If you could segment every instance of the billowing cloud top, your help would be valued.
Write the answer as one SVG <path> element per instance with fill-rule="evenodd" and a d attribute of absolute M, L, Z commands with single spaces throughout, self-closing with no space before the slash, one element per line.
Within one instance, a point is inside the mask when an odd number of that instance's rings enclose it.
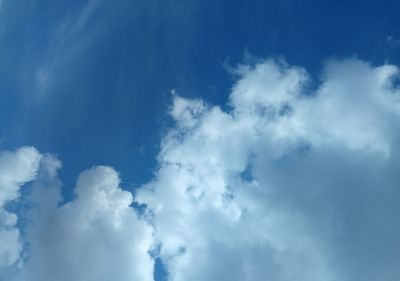
<path fill-rule="evenodd" d="M 240 280 L 313 281 L 396 280 L 400 279 L 399 208 L 400 191 L 398 187 L 400 91 L 396 84 L 398 69 L 392 65 L 374 66 L 358 60 L 333 61 L 326 65 L 319 86 L 314 90 L 306 70 L 279 61 L 267 60 L 251 65 L 242 65 L 234 71 L 238 78 L 232 89 L 227 111 L 200 100 L 190 100 L 175 95 L 170 112 L 176 123 L 163 138 L 158 158 L 159 166 L 153 180 L 136 190 L 135 196 L 119 187 L 119 176 L 111 167 L 99 166 L 81 173 L 76 188 L 76 199 L 61 205 L 60 184 L 56 171 L 61 165 L 53 156 L 39 154 L 33 147 L 3 153 L 0 159 L 0 266 L 2 274 L 10 280 L 44 281 L 49 280 L 153 280 L 155 258 L 159 258 L 165 266 L 170 281 Z M 20 187 L 29 181 L 33 181 L 26 196 L 32 207 L 15 208 L 8 204 L 18 205 Z M 28 221 L 27 225 L 17 224 L 17 215 Z"/>

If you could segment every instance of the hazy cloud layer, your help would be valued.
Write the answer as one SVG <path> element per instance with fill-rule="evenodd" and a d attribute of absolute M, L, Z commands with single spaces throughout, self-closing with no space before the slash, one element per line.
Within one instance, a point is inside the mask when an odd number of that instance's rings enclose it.
<path fill-rule="evenodd" d="M 172 281 L 240 280 L 309 281 L 353 281 L 398 280 L 400 276 L 399 182 L 399 137 L 400 91 L 397 86 L 398 68 L 392 65 L 374 66 L 358 60 L 332 61 L 326 64 L 319 84 L 315 90 L 305 69 L 288 65 L 281 61 L 267 60 L 237 67 L 233 74 L 237 76 L 226 110 L 199 100 L 190 100 L 174 95 L 170 113 L 176 123 L 162 140 L 155 178 L 137 190 L 135 196 L 121 188 L 118 173 L 110 167 L 99 166 L 80 173 L 75 190 L 76 198 L 63 205 L 57 171 L 62 164 L 52 156 L 42 155 L 32 148 L 24 148 L 0 155 L 0 236 L 5 238 L 0 240 L 0 272 L 11 280 L 37 281 L 56 280 L 153 280 L 154 254 L 161 258 Z M 18 205 L 20 187 L 25 183 L 34 180 L 25 199 L 30 207 L 11 208 L 6 205 L 12 202 Z M 139 216 L 132 203 L 143 204 L 144 213 Z M 19 227 L 15 212 L 29 222 Z"/>

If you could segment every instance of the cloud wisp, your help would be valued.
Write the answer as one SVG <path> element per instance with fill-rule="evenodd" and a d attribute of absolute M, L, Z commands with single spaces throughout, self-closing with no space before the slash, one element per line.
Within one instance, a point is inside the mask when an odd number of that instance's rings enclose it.
<path fill-rule="evenodd" d="M 153 280 L 154 257 L 160 258 L 168 272 L 168 281 L 236 280 L 317 281 L 396 280 L 400 277 L 398 261 L 400 257 L 399 192 L 399 139 L 400 91 L 397 87 L 398 67 L 391 65 L 374 66 L 359 60 L 351 59 L 326 63 L 318 89 L 311 88 L 306 70 L 280 61 L 266 60 L 236 68 L 237 80 L 232 89 L 227 109 L 174 95 L 170 113 L 175 123 L 162 140 L 154 179 L 136 190 L 135 196 L 119 187 L 120 181 L 117 173 L 110 167 L 98 166 L 81 173 L 76 188 L 76 199 L 60 206 L 60 183 L 56 176 L 60 163 L 54 157 L 39 154 L 33 147 L 3 154 L 0 159 L 0 205 L 2 212 L 0 233 L 15 242 L 0 244 L 0 265 L 4 275 L 13 280 Z M 18 191 L 23 184 L 34 179 L 28 199 L 33 205 L 28 209 L 17 209 L 31 222 L 20 232 L 16 224 L 17 216 L 7 209 L 7 202 L 18 201 Z M 132 204 L 144 207 L 140 216 Z"/>

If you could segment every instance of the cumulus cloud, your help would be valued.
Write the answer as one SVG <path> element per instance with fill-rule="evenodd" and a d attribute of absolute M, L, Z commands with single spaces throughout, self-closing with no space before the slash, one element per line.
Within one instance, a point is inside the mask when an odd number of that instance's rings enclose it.
<path fill-rule="evenodd" d="M 163 140 L 159 157 L 160 166 L 155 179 L 137 191 L 137 201 L 148 206 L 160 248 L 159 255 L 169 271 L 169 280 L 179 281 L 190 280 L 308 280 L 397 280 L 400 276 L 398 261 L 400 257 L 400 226 L 397 219 L 400 212 L 398 182 L 400 93 L 394 84 L 399 69 L 392 65 L 374 66 L 358 60 L 332 61 L 327 63 L 319 87 L 313 91 L 310 86 L 310 77 L 304 69 L 272 60 L 265 60 L 252 65 L 244 65 L 237 68 L 238 79 L 231 92 L 229 102 L 230 109 L 224 111 L 218 106 L 211 106 L 200 100 L 189 100 L 176 95 L 170 112 L 176 123 Z"/>
<path fill-rule="evenodd" d="M 73 200 L 64 203 L 61 194 L 62 185 L 56 173 L 62 164 L 55 157 L 27 147 L 0 155 L 0 277 L 14 281 L 38 281 L 55 280 L 64 281 L 153 280 L 155 257 L 161 260 L 171 281 L 239 280 L 310 281 L 400 280 L 399 207 L 400 191 L 398 187 L 400 162 L 399 137 L 400 91 L 396 83 L 399 71 L 395 65 L 374 66 L 357 59 L 327 62 L 317 88 L 311 88 L 311 78 L 305 69 L 288 65 L 284 61 L 266 60 L 236 68 L 237 80 L 232 89 L 226 109 L 208 104 L 200 99 L 186 99 L 175 94 L 170 112 L 175 124 L 162 139 L 155 178 L 135 191 L 135 196 L 121 188 L 119 174 L 111 167 L 97 166 L 82 172 L 78 179 Z M 27 206 L 19 206 L 21 186 L 33 180 L 24 196 Z M 17 224 L 17 218 L 24 218 L 25 224 Z"/>
<path fill-rule="evenodd" d="M 17 215 L 7 209 L 7 204 L 11 203 L 19 199 L 20 195 L 20 189 L 22 185 L 34 179 L 38 169 L 41 156 L 36 149 L 29 147 L 23 147 L 14 152 L 7 151 L 0 153 L 0 269 L 14 264 L 18 261 L 20 253 L 22 249 L 22 245 L 20 241 L 20 234 L 19 230 L 16 226 L 17 222 Z"/>
<path fill-rule="evenodd" d="M 80 280 L 84 281 L 91 280 L 153 280 L 153 261 L 149 253 L 152 245 L 152 230 L 144 221 L 140 221 L 135 211 L 131 206 L 133 200 L 131 192 L 122 190 L 119 186 L 120 180 L 118 175 L 114 169 L 104 166 L 97 166 L 80 174 L 75 191 L 78 198 L 57 208 L 57 201 L 50 200 L 51 204 L 43 200 L 52 188 L 58 189 L 57 181 L 47 177 L 47 185 L 41 185 L 39 204 L 32 217 L 32 224 L 27 231 L 29 254 L 18 280 Z M 51 198 L 61 198 L 52 194 Z"/>
<path fill-rule="evenodd" d="M 139 280 L 148 281 L 153 280 L 154 261 L 150 253 L 153 245 L 152 228 L 144 221 L 139 220 L 137 213 L 131 206 L 133 202 L 132 194 L 119 188 L 120 178 L 113 168 L 105 166 L 97 166 L 81 173 L 75 189 L 76 199 L 62 205 L 61 183 L 57 176 L 57 170 L 61 167 L 61 163 L 51 155 L 42 155 L 33 148 L 23 148 L 13 152 L 6 152 L 1 155 L 0 162 L 1 233 L 0 252 L 2 270 L 0 272 L 6 280 L 30 281 L 57 280 L 97 281 L 106 280 Z M 30 180 L 34 180 L 24 200 L 29 203 L 18 211 L 27 223 L 23 227 L 23 236 L 16 227 L 17 219 L 16 215 L 6 211 L 5 203 L 18 200 L 19 194 L 18 190 L 22 184 Z"/>

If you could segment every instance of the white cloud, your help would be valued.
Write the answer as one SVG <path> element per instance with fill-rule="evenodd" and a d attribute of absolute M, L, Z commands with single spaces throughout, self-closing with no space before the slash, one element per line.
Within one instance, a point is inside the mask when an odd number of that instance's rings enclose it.
<path fill-rule="evenodd" d="M 19 199 L 20 193 L 20 187 L 24 184 L 34 179 L 39 166 L 41 155 L 33 147 L 23 147 L 14 152 L 7 151 L 0 154 L 0 273 L 2 267 L 10 266 L 14 264 L 18 261 L 22 245 L 20 241 L 20 232 L 16 226 L 17 222 L 17 215 L 14 213 L 7 210 L 7 204 Z"/>
<path fill-rule="evenodd" d="M 133 199 L 131 192 L 122 190 L 119 186 L 120 180 L 118 174 L 111 167 L 99 166 L 81 173 L 75 190 L 76 199 L 59 207 L 62 200 L 61 191 L 61 183 L 57 176 L 57 171 L 61 166 L 60 162 L 51 155 L 41 155 L 35 148 L 22 148 L 14 152 L 3 152 L 0 157 L 0 276 L 6 280 L 31 281 L 56 280 L 63 281 L 75 280 L 88 281 L 130 280 L 147 281 L 153 280 L 154 259 L 149 255 L 153 245 L 152 228 L 145 222 L 140 220 L 136 212 L 131 206 Z M 6 210 L 7 202 L 18 202 L 20 185 L 35 180 L 24 199 L 30 205 L 17 207 L 16 211 L 24 219 L 23 234 L 17 226 L 17 215 Z"/>
<path fill-rule="evenodd" d="M 37 186 L 33 196 L 38 204 L 32 215 L 32 225 L 27 230 L 27 242 L 29 246 L 26 260 L 16 280 L 40 281 L 45 280 L 75 280 L 79 281 L 138 280 L 148 281 L 153 280 L 153 273 L 154 263 L 149 253 L 153 244 L 151 227 L 144 221 L 140 221 L 135 211 L 131 206 L 133 199 L 130 192 L 122 190 L 119 186 L 120 179 L 117 173 L 111 167 L 99 166 L 81 173 L 75 191 L 78 198 L 57 208 L 59 196 L 59 184 L 57 179 L 50 175 L 43 176 L 44 181 Z"/>
<path fill-rule="evenodd" d="M 400 212 L 397 170 L 399 166 L 399 135 L 400 92 L 392 84 L 392 78 L 398 74 L 398 68 L 390 65 L 375 67 L 358 60 L 334 61 L 327 64 L 321 83 L 315 91 L 310 92 L 308 85 L 309 77 L 304 69 L 267 59 L 253 66 L 241 66 L 237 72 L 240 76 L 230 95 L 231 111 L 223 111 L 219 106 L 208 106 L 200 100 L 190 100 L 175 96 L 171 114 L 177 124 L 163 140 L 159 157 L 160 166 L 155 179 L 138 191 L 137 200 L 148 205 L 156 232 L 156 237 L 161 246 L 160 255 L 174 281 L 233 280 L 350 280 L 398 280 L 400 272 L 394 261 L 400 258 L 398 240 L 400 229 L 396 218 Z"/>
<path fill-rule="evenodd" d="M 121 188 L 118 173 L 112 167 L 98 166 L 82 172 L 78 179 L 74 200 L 62 205 L 61 184 L 56 173 L 62 164 L 52 156 L 39 154 L 34 148 L 22 148 L 14 152 L 4 152 L 0 157 L 0 277 L 13 281 L 64 281 L 153 280 L 154 259 L 149 252 L 157 253 L 166 267 L 171 281 L 239 280 L 310 281 L 399 280 L 400 226 L 398 222 L 400 191 L 398 187 L 400 162 L 399 137 L 400 92 L 393 82 L 399 73 L 397 67 L 390 65 L 376 66 L 357 60 L 333 61 L 327 64 L 317 89 L 310 90 L 310 77 L 304 69 L 268 59 L 251 66 L 241 65 L 236 72 L 238 76 L 229 99 L 229 111 L 200 100 L 190 100 L 175 95 L 170 112 L 176 123 L 163 138 L 158 158 L 159 166 L 154 179 L 136 191 L 136 198 Z M 20 200 L 19 192 L 21 185 L 34 180 L 25 199 L 32 206 L 12 209 L 8 204 Z M 134 201 L 147 205 L 143 218 L 131 205 Z M 19 217 L 28 222 L 23 226 L 16 224 Z"/>

